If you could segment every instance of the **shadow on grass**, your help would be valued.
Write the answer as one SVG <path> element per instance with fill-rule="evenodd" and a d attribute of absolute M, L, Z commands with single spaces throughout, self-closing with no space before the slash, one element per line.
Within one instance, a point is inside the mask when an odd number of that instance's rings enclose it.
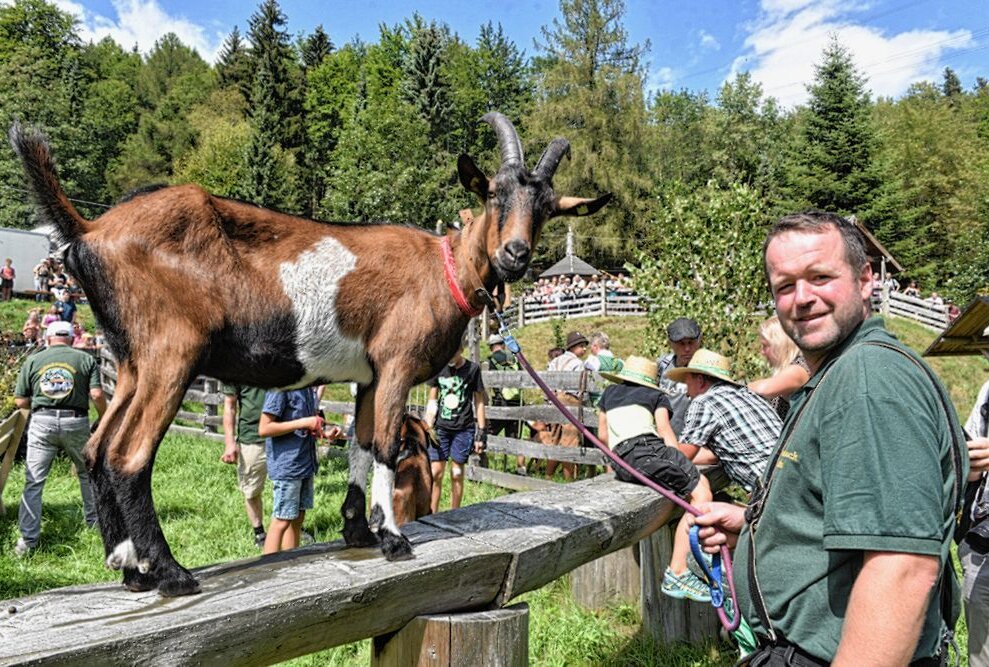
<path fill-rule="evenodd" d="M 738 656 L 737 651 L 733 645 L 712 639 L 699 644 L 690 644 L 682 642 L 663 644 L 654 640 L 648 632 L 641 628 L 616 651 L 596 656 L 595 662 L 622 667 L 632 667 L 658 665 L 670 667 L 730 667 L 735 664 Z"/>

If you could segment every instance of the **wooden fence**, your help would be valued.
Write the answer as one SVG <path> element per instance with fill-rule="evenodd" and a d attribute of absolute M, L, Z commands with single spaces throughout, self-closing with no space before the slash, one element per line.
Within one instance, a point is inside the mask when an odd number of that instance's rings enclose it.
<path fill-rule="evenodd" d="M 647 311 L 643 301 L 633 292 L 609 293 L 603 286 L 599 294 L 584 295 L 577 297 L 565 298 L 547 303 L 540 298 L 532 297 L 523 297 L 515 300 L 503 315 L 508 323 L 513 327 L 559 318 L 570 319 L 597 316 L 644 316 Z"/>
<path fill-rule="evenodd" d="M 378 549 L 349 549 L 339 541 L 197 569 L 203 593 L 192 597 L 162 598 L 155 592 L 129 593 L 117 583 L 88 585 L 57 589 L 0 603 L 0 663 L 7 665 L 173 665 L 177 664 L 264 665 L 375 636 L 373 665 L 399 665 L 439 663 L 432 640 L 420 631 L 440 614 L 447 616 L 446 649 L 444 664 L 527 664 L 526 614 L 476 611 L 499 610 L 523 592 L 534 590 L 603 555 L 629 548 L 647 537 L 643 554 L 670 536 L 654 533 L 672 519 L 672 503 L 646 488 L 603 477 L 515 495 L 423 518 L 401 528 L 414 545 L 415 558 L 405 562 L 387 562 Z M 643 603 L 644 630 L 661 639 L 680 618 L 705 616 L 709 634 L 716 628 L 710 606 L 665 598 L 662 610 L 644 592 Z M 474 640 L 458 647 L 451 637 L 463 636 L 465 627 L 478 628 L 482 620 L 492 641 Z M 662 572 L 642 559 L 642 589 L 655 592 Z M 504 652 L 477 656 L 478 645 Z M 668 551 L 656 561 L 664 566 Z"/>
<path fill-rule="evenodd" d="M 875 293 L 873 299 L 873 309 L 887 315 L 894 315 L 910 319 L 919 323 L 928 328 L 939 332 L 944 330 L 950 322 L 947 307 L 943 305 L 938 305 L 924 299 L 908 296 L 896 291 L 882 290 L 879 294 L 878 304 Z"/>

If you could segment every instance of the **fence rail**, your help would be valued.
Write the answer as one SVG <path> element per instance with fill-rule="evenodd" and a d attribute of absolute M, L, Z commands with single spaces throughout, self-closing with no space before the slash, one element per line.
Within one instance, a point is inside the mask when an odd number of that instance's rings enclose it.
<path fill-rule="evenodd" d="M 643 300 L 637 294 L 630 292 L 617 293 L 608 291 L 602 287 L 600 294 L 583 295 L 578 297 L 563 298 L 546 302 L 542 298 L 529 296 L 516 299 L 504 314 L 507 322 L 514 327 L 564 317 L 568 319 L 597 316 L 641 316 L 646 314 L 647 310 Z"/>

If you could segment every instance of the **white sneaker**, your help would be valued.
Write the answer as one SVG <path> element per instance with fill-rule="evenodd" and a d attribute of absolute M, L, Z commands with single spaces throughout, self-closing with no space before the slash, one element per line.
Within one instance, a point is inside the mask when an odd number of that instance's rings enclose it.
<path fill-rule="evenodd" d="M 26 543 L 23 538 L 19 538 L 14 548 L 14 553 L 17 558 L 22 558 L 29 554 L 33 549 L 33 548 Z"/>

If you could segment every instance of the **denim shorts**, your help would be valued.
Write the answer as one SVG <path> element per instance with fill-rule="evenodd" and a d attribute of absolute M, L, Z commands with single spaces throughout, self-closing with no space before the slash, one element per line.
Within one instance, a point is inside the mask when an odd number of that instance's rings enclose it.
<path fill-rule="evenodd" d="M 293 480 L 273 480 L 273 503 L 272 516 L 278 519 L 290 521 L 299 517 L 300 511 L 311 510 L 314 506 L 314 476 L 303 479 Z"/>
<path fill-rule="evenodd" d="M 465 464 L 473 450 L 474 430 L 470 429 L 455 431 L 437 427 L 436 432 L 438 441 L 437 445 L 428 447 L 429 461 L 446 461 L 450 459 L 459 464 Z"/>

